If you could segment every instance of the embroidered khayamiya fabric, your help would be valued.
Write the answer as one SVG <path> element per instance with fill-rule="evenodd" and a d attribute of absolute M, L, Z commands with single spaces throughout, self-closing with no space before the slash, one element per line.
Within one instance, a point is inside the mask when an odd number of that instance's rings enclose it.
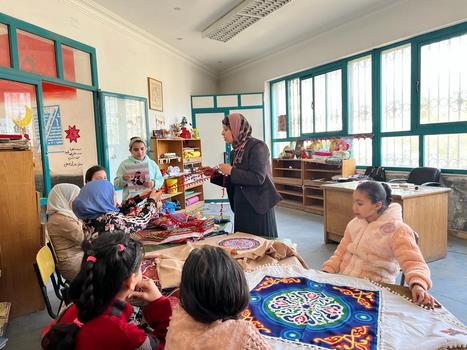
<path fill-rule="evenodd" d="M 379 302 L 379 292 L 318 282 L 304 277 L 282 277 L 264 276 L 262 280 L 251 290 L 249 307 L 243 312 L 242 317 L 255 323 L 262 334 L 290 341 L 296 341 L 306 344 L 316 344 L 328 349 L 343 348 L 347 348 L 377 350 Z"/>
<path fill-rule="evenodd" d="M 390 349 L 443 349 L 449 347 L 467 347 L 467 327 L 444 308 L 430 310 L 417 306 L 409 300 L 367 280 L 341 275 L 329 274 L 313 270 L 306 270 L 298 266 L 265 266 L 246 274 L 250 290 L 250 304 L 242 315 L 243 319 L 251 321 L 263 336 L 267 338 L 273 349 L 285 350 L 302 348 L 315 349 L 377 350 Z"/>

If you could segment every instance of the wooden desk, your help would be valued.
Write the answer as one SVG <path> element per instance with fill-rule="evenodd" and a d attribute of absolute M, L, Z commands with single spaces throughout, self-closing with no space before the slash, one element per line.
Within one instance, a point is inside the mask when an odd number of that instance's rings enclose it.
<path fill-rule="evenodd" d="M 447 253 L 448 207 L 448 194 L 451 188 L 439 187 L 421 187 L 417 190 L 401 189 L 392 189 L 393 201 L 401 204 L 403 211 L 403 221 L 414 229 L 420 235 L 419 246 L 426 261 L 433 261 L 446 257 Z M 334 241 L 339 242 L 343 236 L 347 223 L 354 217 L 352 209 L 352 194 L 359 182 L 349 182 L 347 183 L 330 184 L 323 186 L 324 194 L 324 236 L 325 242 Z"/>

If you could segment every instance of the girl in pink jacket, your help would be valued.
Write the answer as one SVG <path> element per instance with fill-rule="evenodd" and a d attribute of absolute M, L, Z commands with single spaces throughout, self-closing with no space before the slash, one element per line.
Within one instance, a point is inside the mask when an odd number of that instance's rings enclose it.
<path fill-rule="evenodd" d="M 348 223 L 344 235 L 333 256 L 324 263 L 322 270 L 331 273 L 338 273 L 363 278 L 368 278 L 374 281 L 393 284 L 401 268 L 412 293 L 413 302 L 419 305 L 423 304 L 433 307 L 435 302 L 428 292 L 431 287 L 430 271 L 415 240 L 414 231 L 402 221 L 402 207 L 396 203 L 391 204 L 391 189 L 387 184 L 373 181 L 367 181 L 358 185 L 353 194 L 353 211 L 356 217 Z"/>

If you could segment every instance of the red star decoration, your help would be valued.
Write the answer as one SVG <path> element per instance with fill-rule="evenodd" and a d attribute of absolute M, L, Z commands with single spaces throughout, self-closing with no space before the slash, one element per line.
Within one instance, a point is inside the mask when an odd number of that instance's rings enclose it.
<path fill-rule="evenodd" d="M 79 131 L 81 130 L 76 128 L 76 125 L 71 126 L 69 125 L 67 130 L 65 130 L 66 134 L 66 138 L 70 140 L 70 143 L 74 142 L 77 143 L 77 139 L 80 138 Z"/>

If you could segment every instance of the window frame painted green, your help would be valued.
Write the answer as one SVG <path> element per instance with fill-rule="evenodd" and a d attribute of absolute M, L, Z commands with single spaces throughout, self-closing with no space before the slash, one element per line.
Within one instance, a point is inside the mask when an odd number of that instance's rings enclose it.
<path fill-rule="evenodd" d="M 343 107 L 342 112 L 343 124 L 343 130 L 339 132 L 313 133 L 303 133 L 300 127 L 300 137 L 289 137 L 289 129 L 286 138 L 278 139 L 273 138 L 273 131 L 271 127 L 271 147 L 276 142 L 291 142 L 299 140 L 336 137 L 353 137 L 349 132 L 349 112 L 348 75 L 347 66 L 350 61 L 366 56 L 371 55 L 372 71 L 372 154 L 372 165 L 381 167 L 381 137 L 398 136 L 419 136 L 419 166 L 423 166 L 424 160 L 424 135 L 467 133 L 467 121 L 421 124 L 419 115 L 420 109 L 420 94 L 418 86 L 420 80 L 421 52 L 422 46 L 435 42 L 444 40 L 467 33 L 467 21 L 452 26 L 410 38 L 344 58 L 336 61 L 312 68 L 273 80 L 269 82 L 270 110 L 271 126 L 273 121 L 272 108 L 273 103 L 272 96 L 272 84 L 282 81 L 286 81 L 286 90 L 288 79 L 300 78 L 300 88 L 302 80 L 336 69 L 342 69 L 342 99 Z M 404 45 L 411 44 L 411 127 L 410 131 L 381 132 L 381 55 L 382 51 Z M 467 174 L 467 169 L 441 169 L 442 173 L 459 174 Z M 388 170 L 401 171 L 410 171 L 412 168 L 400 167 L 387 167 Z M 286 111 L 290 109 L 286 99 Z M 285 125 L 289 125 L 288 114 Z M 300 90 L 300 101 L 302 100 Z M 288 96 L 288 90 L 285 95 Z"/>
<path fill-rule="evenodd" d="M 10 54 L 10 67 L 0 67 L 0 79 L 29 83 L 36 86 L 36 96 L 38 108 L 40 142 L 41 140 L 42 163 L 44 175 L 44 198 L 41 198 L 41 205 L 46 204 L 46 198 L 51 188 L 50 174 L 49 170 L 47 146 L 43 134 L 45 136 L 42 94 L 42 83 L 46 82 L 76 88 L 93 92 L 95 130 L 96 134 L 97 160 L 102 165 L 104 161 L 104 155 L 105 144 L 98 98 L 98 81 L 96 51 L 93 47 L 87 45 L 37 26 L 9 16 L 0 12 L 0 23 L 5 24 L 8 29 L 8 34 Z M 22 30 L 49 40 L 54 41 L 55 57 L 55 61 L 57 72 L 57 77 L 46 76 L 20 70 L 19 65 L 19 58 L 17 40 L 17 30 Z M 66 45 L 89 54 L 90 62 L 92 84 L 90 85 L 69 81 L 63 79 L 62 45 Z"/>

